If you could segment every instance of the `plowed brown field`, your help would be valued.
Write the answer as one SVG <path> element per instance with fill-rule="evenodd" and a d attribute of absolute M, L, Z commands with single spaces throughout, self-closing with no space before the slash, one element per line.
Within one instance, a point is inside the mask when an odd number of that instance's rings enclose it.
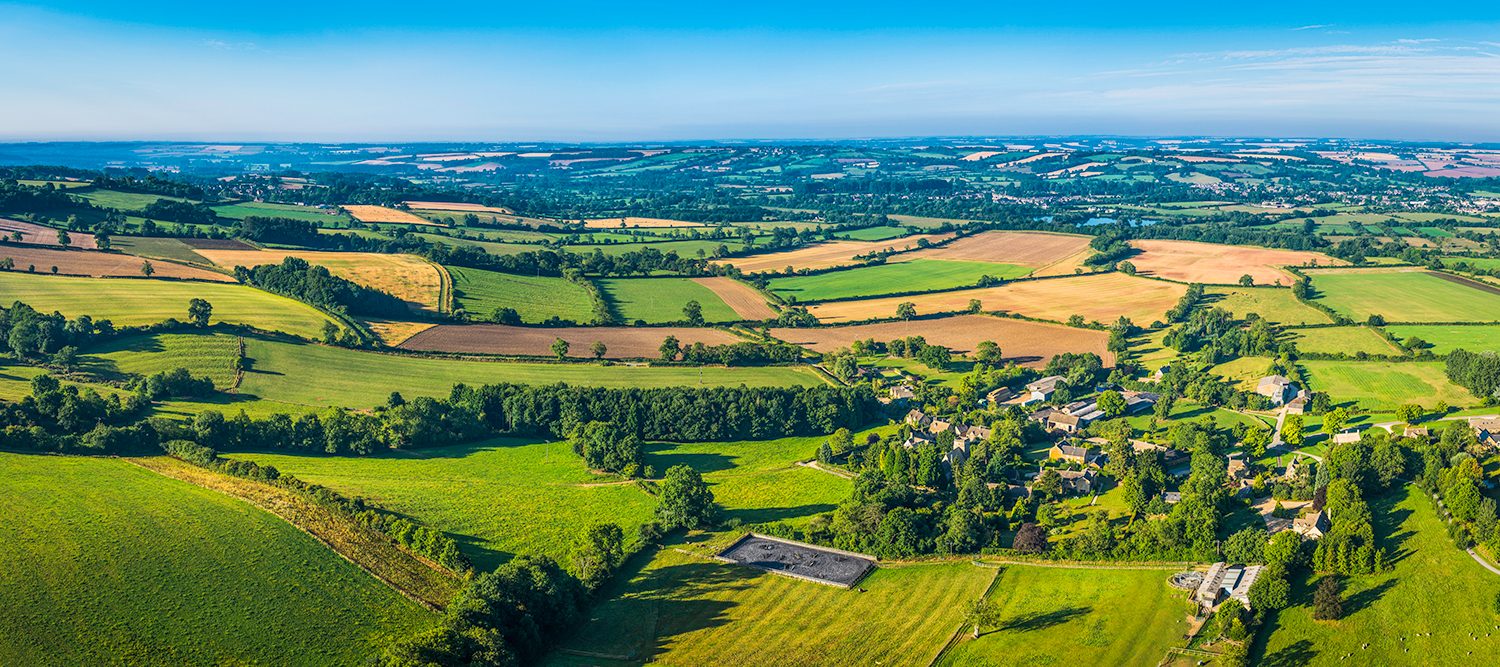
<path fill-rule="evenodd" d="M 1066 352 L 1077 353 L 1092 352 L 1099 355 L 1107 365 L 1114 365 L 1114 356 L 1106 350 L 1108 336 L 1105 332 L 979 315 L 964 315 L 949 318 L 814 329 L 772 329 L 770 333 L 779 339 L 820 352 L 826 352 L 849 346 L 853 341 L 872 338 L 884 342 L 907 336 L 922 336 L 928 344 L 943 345 L 958 353 L 971 353 L 981 341 L 994 341 L 1001 349 L 1005 361 L 1033 368 L 1043 368 L 1052 356 Z"/>
<path fill-rule="evenodd" d="M 1172 240 L 1140 240 L 1132 243 L 1143 252 L 1128 259 L 1140 274 L 1189 283 L 1237 284 L 1241 276 L 1248 274 L 1252 276 L 1256 285 L 1272 285 L 1279 281 L 1284 285 L 1290 285 L 1296 278 L 1277 266 L 1300 266 L 1314 260 L 1324 266 L 1341 266 L 1347 263 L 1320 253 L 1269 249 Z"/>
<path fill-rule="evenodd" d="M 1163 317 L 1187 289 L 1184 285 L 1133 277 L 1113 272 L 1073 277 L 1017 282 L 997 287 L 908 296 L 825 303 L 810 307 L 810 312 L 824 323 L 894 317 L 898 303 L 909 301 L 915 303 L 918 314 L 960 312 L 966 309 L 970 299 L 980 299 L 984 311 L 1011 312 L 1038 318 L 1062 321 L 1077 313 L 1090 321 L 1111 322 L 1122 315 L 1143 326 Z"/>
<path fill-rule="evenodd" d="M 197 252 L 219 266 L 230 269 L 236 266 L 251 267 L 266 264 L 280 264 L 286 256 L 300 257 L 312 264 L 325 266 L 332 274 L 359 284 L 387 292 L 405 301 L 415 309 L 436 311 L 441 289 L 441 278 L 435 266 L 415 256 L 374 253 L 266 250 L 226 250 L 204 249 Z"/>
<path fill-rule="evenodd" d="M 1058 234 L 991 231 L 957 240 L 943 247 L 924 250 L 893 256 L 889 261 L 904 261 L 921 258 L 1007 263 L 1036 267 L 1046 266 L 1063 260 L 1086 249 L 1090 240 L 1087 236 Z"/>
<path fill-rule="evenodd" d="M 693 281 L 711 290 L 741 317 L 746 320 L 762 320 L 776 317 L 777 313 L 768 305 L 764 296 L 751 287 L 730 278 L 722 277 L 696 278 Z"/>
<path fill-rule="evenodd" d="M 7 240 L 11 239 L 13 233 L 18 231 L 22 233 L 22 242 L 57 247 L 57 229 L 19 220 L 0 218 L 0 234 Z M 92 233 L 78 232 L 69 232 L 70 240 L 70 247 L 91 250 L 97 248 Z"/>
<path fill-rule="evenodd" d="M 949 238 L 952 234 L 920 235 L 882 241 L 831 241 L 789 251 L 755 255 L 748 257 L 723 260 L 717 263 L 732 264 L 745 273 L 751 273 L 770 270 L 780 271 L 786 267 L 817 269 L 858 264 L 852 257 L 887 248 L 903 249 L 908 246 L 915 247 L 920 239 L 926 238 L 930 243 Z"/>
<path fill-rule="evenodd" d="M 496 325 L 440 325 L 419 332 L 398 346 L 407 350 L 461 353 L 551 356 L 550 348 L 557 337 L 569 342 L 569 358 L 592 358 L 590 347 L 594 341 L 604 342 L 607 347 L 606 358 L 659 358 L 658 349 L 667 336 L 675 336 L 684 347 L 700 341 L 707 345 L 733 344 L 745 341 L 733 335 L 715 329 L 656 327 L 536 328 Z"/>
<path fill-rule="evenodd" d="M 144 260 L 137 256 L 97 251 L 73 250 L 55 250 L 23 245 L 0 245 L 0 258 L 10 257 L 15 265 L 14 271 L 25 272 L 29 266 L 35 266 L 35 273 L 51 273 L 51 266 L 57 266 L 60 275 L 103 277 L 140 277 Z M 156 277 L 185 278 L 221 282 L 235 282 L 232 277 L 209 270 L 153 259 L 151 263 Z"/>

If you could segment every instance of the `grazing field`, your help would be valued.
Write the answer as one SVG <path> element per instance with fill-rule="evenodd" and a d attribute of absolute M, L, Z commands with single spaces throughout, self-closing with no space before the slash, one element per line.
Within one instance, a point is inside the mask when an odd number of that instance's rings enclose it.
<path fill-rule="evenodd" d="M 1287 332 L 1286 339 L 1295 342 L 1299 350 L 1316 353 L 1335 354 L 1342 352 L 1352 356 L 1357 353 L 1388 355 L 1399 355 L 1403 352 L 1390 344 L 1373 330 L 1364 326 L 1350 326 L 1310 329 L 1296 329 Z"/>
<path fill-rule="evenodd" d="M 244 502 L 111 459 L 0 454 L 0 507 L 8 518 L 0 527 L 0 555 L 8 565 L 0 574 L 0 663 L 11 665 L 189 665 L 264 664 L 289 665 L 360 664 L 376 650 L 380 635 L 410 633 L 435 622 L 435 617 L 281 519 Z"/>
<path fill-rule="evenodd" d="M 997 571 L 962 563 L 877 569 L 859 583 L 860 593 L 792 579 L 661 549 L 636 571 L 626 570 L 619 577 L 628 579 L 611 587 L 611 598 L 593 608 L 590 621 L 560 647 L 564 650 L 619 656 L 634 655 L 629 664 L 691 665 L 699 667 L 878 665 L 885 667 L 925 667 L 935 659 L 961 621 L 961 605 L 982 595 Z M 600 665 L 599 660 L 554 653 L 546 663 L 550 667 Z"/>
<path fill-rule="evenodd" d="M 1429 350 L 1436 354 L 1446 354 L 1456 349 L 1463 349 L 1474 352 L 1493 351 L 1500 351 L 1500 326 L 1455 326 L 1433 325 L 1405 325 L 1388 327 L 1389 332 L 1403 342 L 1409 337 L 1416 336 L 1430 344 Z"/>
<path fill-rule="evenodd" d="M 905 235 L 906 229 L 902 227 L 870 227 L 839 233 L 839 237 L 847 237 L 851 240 L 864 241 L 879 241 L 899 237 Z"/>
<path fill-rule="evenodd" d="M 688 278 L 662 277 L 658 278 L 622 278 L 600 279 L 597 283 L 605 299 L 619 318 L 627 323 L 642 320 L 651 324 L 685 321 L 683 310 L 688 301 L 698 301 L 703 319 L 708 322 L 731 322 L 741 320 L 740 316 L 711 289 Z"/>
<path fill-rule="evenodd" d="M 1105 332 L 980 315 L 964 315 L 955 317 L 865 325 L 803 329 L 773 329 L 769 332 L 777 338 L 821 352 L 828 352 L 851 345 L 855 340 L 875 339 L 884 342 L 907 336 L 923 336 L 928 344 L 947 346 L 956 353 L 971 354 L 980 342 L 991 341 L 1000 346 L 1004 361 L 1041 369 L 1055 354 L 1092 352 L 1097 354 L 1109 365 L 1113 365 L 1113 354 L 1106 350 L 1108 336 Z"/>
<path fill-rule="evenodd" d="M 672 252 L 686 258 L 712 257 L 719 246 L 724 246 L 731 252 L 736 252 L 743 248 L 743 244 L 737 241 L 717 240 L 664 240 L 662 241 L 589 244 L 569 245 L 566 250 L 578 254 L 591 254 L 596 250 L 611 256 L 617 256 L 629 252 L 641 252 L 649 248 L 665 254 Z"/>
<path fill-rule="evenodd" d="M 1352 401 L 1367 409 L 1389 411 L 1404 403 L 1416 403 L 1430 409 L 1441 401 L 1453 406 L 1473 404 L 1477 401 L 1468 391 L 1450 382 L 1445 376 L 1442 362 L 1400 362 L 1301 361 L 1301 365 L 1310 373 L 1310 389 L 1329 393 L 1336 403 Z"/>
<path fill-rule="evenodd" d="M 238 356 L 239 345 L 237 336 L 224 333 L 181 334 L 171 333 L 159 333 L 122 338 L 91 348 L 79 358 L 81 370 L 107 378 L 119 378 L 129 375 L 145 376 L 178 368 L 187 368 L 194 377 L 210 377 L 214 382 L 215 388 L 223 390 L 233 386 L 235 378 L 234 361 Z"/>
<path fill-rule="evenodd" d="M 468 245 L 482 248 L 491 255 L 511 255 L 526 252 L 535 252 L 542 249 L 535 245 L 487 241 L 470 238 L 461 239 L 442 235 L 426 233 L 417 233 L 416 236 L 437 244 L 452 247 Z M 483 234 L 483 236 L 493 236 L 490 234 Z"/>
<path fill-rule="evenodd" d="M 118 209 L 122 211 L 140 211 L 159 200 L 166 200 L 182 202 L 188 202 L 192 201 L 183 198 L 152 194 L 135 193 L 106 190 L 91 189 L 70 193 L 76 196 L 80 196 L 97 206 Z"/>
<path fill-rule="evenodd" d="M 452 266 L 446 267 L 452 277 L 459 307 L 467 311 L 471 319 L 488 319 L 497 308 L 508 307 L 515 309 L 524 322 L 537 323 L 554 316 L 580 323 L 588 323 L 593 317 L 591 297 L 584 287 L 560 278 L 517 275 L 477 269 Z"/>
<path fill-rule="evenodd" d="M 158 237 L 111 237 L 113 248 L 129 254 L 155 259 L 165 259 L 204 265 L 212 265 L 211 261 L 200 255 L 192 248 L 179 239 Z"/>
<path fill-rule="evenodd" d="M 815 275 L 772 279 L 768 288 L 784 297 L 795 297 L 798 302 L 810 302 L 849 299 L 859 297 L 903 292 L 947 290 L 974 285 L 984 276 L 1008 280 L 1026 275 L 1029 271 L 1027 267 L 1010 264 L 928 259 L 919 259 L 905 262 L 882 264 Z"/>
<path fill-rule="evenodd" d="M 1031 267 L 1041 267 L 1056 263 L 1086 250 L 1091 237 L 1079 235 L 998 231 L 991 231 L 959 239 L 942 247 L 918 251 L 893 257 L 893 261 L 903 261 L 907 258 L 924 258 L 1013 264 Z"/>
<path fill-rule="evenodd" d="M 605 343 L 608 349 L 605 358 L 660 358 L 658 348 L 668 336 L 675 336 L 684 347 L 700 341 L 709 346 L 745 342 L 741 338 L 726 332 L 709 328 L 659 327 L 589 327 L 567 328 L 514 327 L 502 325 L 439 325 L 420 332 L 401 345 L 403 349 L 432 352 L 553 356 L 550 346 L 559 338 L 569 342 L 568 358 L 593 358 L 590 347 L 595 340 Z"/>
<path fill-rule="evenodd" d="M 96 251 L 46 249 L 35 246 L 18 246 L 0 245 L 0 258 L 9 258 L 15 263 L 13 271 L 26 272 L 33 266 L 37 274 L 52 274 L 51 267 L 57 267 L 57 273 L 62 275 L 98 277 L 144 277 L 142 270 L 146 260 L 133 255 Z M 222 282 L 235 282 L 232 277 L 215 271 L 159 260 L 151 263 L 155 278 L 175 278 Z"/>
<path fill-rule="evenodd" d="M 219 217 L 240 220 L 249 217 L 276 217 L 302 220 L 325 226 L 348 222 L 350 217 L 336 212 L 332 209 L 319 209 L 315 207 L 270 203 L 246 202 L 244 203 L 212 207 Z"/>
<path fill-rule="evenodd" d="M 777 317 L 777 313 L 768 304 L 765 296 L 750 286 L 727 277 L 712 277 L 708 278 L 694 278 L 693 281 L 711 290 L 743 320 L 763 320 Z"/>
<path fill-rule="evenodd" d="M 1500 321 L 1500 296 L 1468 285 L 1455 283 L 1433 274 L 1414 270 L 1318 273 L 1312 276 L 1312 284 L 1319 302 L 1358 321 L 1364 321 L 1372 314 L 1380 314 L 1389 322 L 1407 322 Z"/>
<path fill-rule="evenodd" d="M 1272 323 L 1281 324 L 1326 324 L 1332 321 L 1326 314 L 1297 300 L 1290 289 L 1208 287 L 1203 302 L 1204 306 L 1221 308 L 1243 319 L 1248 313 L 1255 313 Z"/>
<path fill-rule="evenodd" d="M 1370 501 L 1377 544 L 1392 555 L 1393 569 L 1380 575 L 1344 578 L 1344 616 L 1336 622 L 1312 620 L 1313 595 L 1318 579 L 1294 577 L 1291 607 L 1273 613 L 1251 653 L 1251 665 L 1376 665 L 1397 667 L 1435 665 L 1485 665 L 1500 662 L 1500 634 L 1495 627 L 1499 622 L 1493 604 L 1500 587 L 1500 577 L 1486 570 L 1448 540 L 1444 525 L 1415 486 L 1402 486 L 1390 494 Z M 1352 655 L 1359 658 L 1351 663 L 1345 656 Z"/>
<path fill-rule="evenodd" d="M 746 273 L 766 271 L 781 271 L 789 266 L 799 269 L 820 269 L 838 266 L 852 266 L 860 263 L 852 257 L 889 248 L 900 250 L 907 248 L 916 248 L 919 241 L 924 238 L 931 242 L 949 238 L 951 234 L 933 235 L 929 234 L 884 241 L 840 241 L 824 242 L 794 250 L 759 254 L 747 257 L 719 260 L 718 263 L 731 264 Z"/>
<path fill-rule="evenodd" d="M 435 226 L 444 226 L 408 212 L 386 207 L 369 205 L 345 205 L 341 207 L 355 219 L 367 223 L 400 224 Z"/>
<path fill-rule="evenodd" d="M 1257 285 L 1271 285 L 1279 281 L 1281 285 L 1290 286 L 1296 277 L 1277 267 L 1284 266 L 1298 266 L 1314 262 L 1320 265 L 1335 266 L 1346 263 L 1319 253 L 1269 249 L 1172 240 L 1138 240 L 1132 244 L 1143 252 L 1127 259 L 1137 268 L 1139 274 L 1190 283 L 1236 284 L 1243 275 L 1251 275 Z"/>
<path fill-rule="evenodd" d="M 371 253 L 274 250 L 227 250 L 199 249 L 199 253 L 217 265 L 229 269 L 238 266 L 252 267 L 267 264 L 280 264 L 287 256 L 294 256 L 327 268 L 332 274 L 362 285 L 387 292 L 407 302 L 414 311 L 436 312 L 440 310 L 441 275 L 434 265 L 414 255 Z"/>
<path fill-rule="evenodd" d="M 1172 308 L 1186 290 L 1184 285 L 1138 278 L 1115 272 L 1072 277 L 1017 282 L 997 287 L 908 296 L 838 302 L 811 306 L 809 311 L 825 324 L 879 318 L 894 318 L 898 304 L 909 301 L 915 304 L 918 314 L 966 311 L 970 299 L 980 299 L 984 311 L 1017 313 L 1032 317 L 1063 321 L 1076 313 L 1086 319 L 1109 323 L 1122 315 L 1143 326 L 1163 317 L 1166 311 Z"/>
<path fill-rule="evenodd" d="M 465 212 L 484 212 L 509 215 L 513 215 L 514 211 L 501 207 L 492 207 L 479 204 L 452 202 L 408 201 L 404 204 L 409 208 L 427 210 Z"/>
<path fill-rule="evenodd" d="M 297 301 L 238 284 L 39 276 L 0 272 L 0 294 L 8 295 L 7 300 L 20 300 L 43 312 L 58 311 L 71 318 L 87 314 L 95 320 L 109 319 L 118 327 L 151 324 L 170 318 L 186 320 L 189 301 L 194 298 L 206 299 L 214 307 L 211 323 L 229 322 L 311 338 L 319 336 L 323 325 L 329 318 L 313 308 Z"/>
<path fill-rule="evenodd" d="M 55 248 L 59 247 L 57 236 L 58 229 L 24 221 L 5 218 L 0 218 L 0 236 L 9 241 L 13 239 L 13 235 L 17 232 L 22 233 L 22 243 L 35 244 Z M 92 233 L 74 232 L 69 232 L 69 246 L 78 249 L 91 250 L 97 247 Z"/>
<path fill-rule="evenodd" d="M 1241 391 L 1253 392 L 1259 379 L 1270 374 L 1270 367 L 1273 360 L 1266 357 L 1255 357 L 1240 357 L 1217 365 L 1209 369 L 1211 373 L 1218 375 Z"/>
<path fill-rule="evenodd" d="M 253 370 L 245 373 L 238 393 L 271 400 L 313 406 L 338 406 L 364 409 L 384 403 L 392 390 L 398 390 L 408 399 L 415 396 L 447 397 L 454 383 L 480 384 L 489 383 L 545 384 L 558 383 L 604 387 L 699 386 L 701 373 L 702 386 L 811 386 L 824 384 L 817 374 L 805 368 L 784 367 L 720 368 L 617 366 L 469 361 L 406 357 L 306 344 L 295 344 L 246 338 L 248 356 L 254 360 Z M 586 343 L 572 349 L 588 348 Z"/>
<path fill-rule="evenodd" d="M 1015 565 L 1003 567 L 987 597 L 999 608 L 999 626 L 974 639 L 969 631 L 935 664 L 944 666 L 1045 665 L 1060 655 L 1075 665 L 1154 665 L 1164 657 L 1168 647 L 1181 643 L 1180 635 L 1186 632 L 1184 603 L 1166 583 L 1171 570 L 1086 570 Z"/>
<path fill-rule="evenodd" d="M 628 228 L 663 228 L 686 227 L 702 227 L 704 223 L 666 219 L 638 217 L 626 217 L 622 218 L 593 219 L 584 221 L 585 227 L 592 229 Z"/>

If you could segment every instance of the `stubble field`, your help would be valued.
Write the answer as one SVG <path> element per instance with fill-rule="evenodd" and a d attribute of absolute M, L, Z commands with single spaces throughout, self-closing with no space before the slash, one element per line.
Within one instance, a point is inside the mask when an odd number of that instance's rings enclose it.
<path fill-rule="evenodd" d="M 75 276 L 145 278 L 142 272 L 145 260 L 138 256 L 97 251 L 69 250 L 65 251 L 32 246 L 0 245 L 0 258 L 9 257 L 14 263 L 13 272 L 28 272 L 28 268 L 34 267 L 37 274 L 51 274 L 51 268 L 55 266 L 58 274 Z M 233 277 L 217 272 L 158 259 L 151 262 L 154 278 L 174 278 L 221 282 L 234 282 Z"/>
<path fill-rule="evenodd" d="M 964 315 L 947 318 L 811 329 L 773 329 L 769 332 L 777 338 L 821 352 L 828 352 L 851 345 L 855 340 L 875 339 L 881 343 L 907 336 L 922 336 L 928 344 L 947 346 L 956 353 L 972 353 L 981 341 L 995 342 L 1001 349 L 1005 363 L 1010 362 L 1033 368 L 1042 368 L 1053 355 L 1068 352 L 1076 353 L 1091 352 L 1099 354 L 1107 366 L 1113 365 L 1113 354 L 1106 350 L 1108 335 L 1104 332 L 979 315 Z"/>
<path fill-rule="evenodd" d="M 709 289 L 740 316 L 741 320 L 763 320 L 776 317 L 777 313 L 768 304 L 765 297 L 750 286 L 726 277 L 710 277 L 708 278 L 694 278 L 693 281 Z"/>
<path fill-rule="evenodd" d="M 1347 263 L 1319 253 L 1234 246 L 1186 241 L 1158 240 L 1139 240 L 1132 243 L 1141 253 L 1128 258 L 1140 274 L 1188 283 L 1236 284 L 1243 275 L 1249 274 L 1257 285 L 1273 285 L 1278 281 L 1285 286 L 1291 285 L 1296 277 L 1276 266 L 1299 266 L 1314 261 L 1323 266 L 1339 266 Z"/>
<path fill-rule="evenodd" d="M 675 336 L 684 347 L 700 341 L 709 346 L 745 342 L 741 338 L 717 329 L 677 327 L 603 327 L 555 328 L 513 327 L 504 325 L 440 325 L 425 330 L 404 341 L 400 347 L 407 350 L 436 352 L 552 356 L 551 347 L 558 337 L 569 343 L 568 356 L 574 358 L 593 358 L 590 347 L 595 341 L 604 342 L 608 349 L 605 358 L 660 358 L 658 348 L 668 336 Z"/>
<path fill-rule="evenodd" d="M 426 261 L 413 255 L 314 251 L 198 249 L 197 252 L 219 266 L 228 269 L 238 266 L 252 267 L 267 264 L 279 264 L 288 256 L 298 257 L 312 264 L 326 267 L 332 274 L 364 286 L 387 292 L 407 302 L 413 310 L 438 312 L 441 287 L 441 277 L 437 268 Z"/>
<path fill-rule="evenodd" d="M 732 264 L 746 274 L 764 271 L 780 271 L 789 266 L 798 269 L 820 269 L 838 266 L 852 266 L 860 263 L 852 257 L 889 248 L 900 250 L 907 247 L 915 248 L 920 240 L 926 238 L 930 243 L 947 238 L 952 234 L 926 234 L 885 241 L 831 241 L 789 251 L 760 254 L 742 258 L 733 258 L 717 261 L 723 264 Z"/>
<path fill-rule="evenodd" d="M 918 251 L 895 256 L 892 261 L 904 261 L 923 258 L 1015 264 L 1031 267 L 1043 267 L 1066 259 L 1086 249 L 1090 240 L 1088 236 L 1044 233 L 1033 233 L 1002 231 L 990 231 L 963 238 L 942 247 Z"/>
<path fill-rule="evenodd" d="M 1166 311 L 1173 307 L 1187 288 L 1183 285 L 1128 276 L 1120 273 L 1103 273 L 1083 276 L 1017 282 L 997 287 L 908 296 L 827 303 L 810 307 L 810 312 L 826 324 L 880 318 L 894 318 L 898 304 L 909 301 L 915 304 L 918 314 L 961 312 L 967 309 L 970 299 L 980 299 L 983 311 L 1011 312 L 1037 318 L 1064 321 L 1076 313 L 1089 321 L 1111 322 L 1122 315 L 1143 326 L 1163 317 Z"/>
<path fill-rule="evenodd" d="M 368 223 L 403 224 L 437 226 L 443 226 L 408 212 L 386 207 L 369 205 L 345 205 L 341 207 L 357 220 Z"/>

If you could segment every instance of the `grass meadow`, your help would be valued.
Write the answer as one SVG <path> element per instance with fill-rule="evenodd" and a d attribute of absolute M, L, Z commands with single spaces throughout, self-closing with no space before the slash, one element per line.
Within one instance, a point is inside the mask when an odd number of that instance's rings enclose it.
<path fill-rule="evenodd" d="M 43 312 L 58 311 L 71 319 L 87 314 L 95 320 L 110 319 L 116 326 L 153 324 L 168 318 L 187 320 L 188 302 L 193 298 L 203 298 L 213 305 L 213 322 L 230 322 L 307 337 L 317 337 L 328 317 L 311 307 L 291 299 L 242 285 L 198 282 L 124 279 L 105 279 L 31 275 L 0 272 L 0 294 L 7 295 L 6 300 L 20 300 Z"/>
<path fill-rule="evenodd" d="M 1430 409 L 1442 400 L 1452 406 L 1461 406 L 1475 403 L 1476 399 L 1466 390 L 1450 382 L 1445 376 L 1442 362 L 1404 362 L 1398 363 L 1376 362 L 1324 361 L 1299 361 L 1310 375 L 1310 390 L 1328 392 L 1336 404 L 1351 400 L 1363 408 L 1380 411 L 1389 411 L 1404 403 L 1416 403 Z"/>
<path fill-rule="evenodd" d="M 219 217 L 240 220 L 251 216 L 289 218 L 311 222 L 324 227 L 329 227 L 349 222 L 350 217 L 342 214 L 332 214 L 321 211 L 313 207 L 270 203 L 248 202 L 244 203 L 212 207 Z"/>
<path fill-rule="evenodd" d="M 663 253 L 675 252 L 679 256 L 687 258 L 712 257 L 718 246 L 723 245 L 732 253 L 743 248 L 743 244 L 736 241 L 722 240 L 689 240 L 664 241 L 645 243 L 591 244 L 569 245 L 568 251 L 580 254 L 592 254 L 596 249 L 607 255 L 619 255 L 629 252 L 638 252 L 651 248 Z M 704 255 L 699 255 L 700 250 Z"/>
<path fill-rule="evenodd" d="M 664 549 L 621 572 L 606 601 L 593 608 L 590 621 L 560 647 L 565 650 L 634 658 L 627 661 L 604 661 L 554 652 L 545 664 L 551 667 L 571 667 L 636 664 L 691 665 L 695 667 L 873 665 L 888 667 L 924 667 L 933 661 L 961 622 L 961 605 L 982 595 L 997 571 L 966 562 L 877 569 L 858 584 L 860 592 L 790 579 L 743 567 L 712 561 Z"/>
<path fill-rule="evenodd" d="M 89 349 L 86 354 L 80 356 L 80 366 L 85 372 L 116 379 L 132 374 L 145 376 L 178 368 L 187 368 L 194 377 L 210 377 L 216 388 L 225 389 L 233 386 L 235 374 L 233 363 L 238 354 L 238 336 L 225 333 L 193 334 L 172 334 L 162 333 L 136 336 L 115 340 Z"/>
<path fill-rule="evenodd" d="M 920 259 L 906 262 L 884 264 L 815 275 L 773 279 L 769 284 L 769 289 L 785 297 L 794 297 L 800 302 L 838 300 L 902 292 L 933 291 L 953 289 L 975 285 L 982 275 L 1003 279 L 1010 279 L 1025 276 L 1032 268 L 1009 264 L 948 260 Z"/>
<path fill-rule="evenodd" d="M 1388 331 L 1400 340 L 1415 336 L 1431 344 L 1430 350 L 1436 354 L 1446 354 L 1457 349 L 1479 352 L 1490 350 L 1500 351 L 1500 326 L 1455 326 L 1433 325 L 1405 325 L 1388 327 Z"/>
<path fill-rule="evenodd" d="M 907 230 L 903 227 L 868 227 L 838 234 L 837 235 L 843 237 L 847 237 L 854 240 L 871 241 L 879 241 L 898 237 L 904 235 Z"/>
<path fill-rule="evenodd" d="M 247 503 L 112 459 L 0 454 L 0 508 L 9 517 L 0 528 L 0 608 L 0 665 L 302 665 L 361 664 L 375 649 L 379 635 L 411 632 L 434 622 L 437 618 L 284 521 Z"/>
<path fill-rule="evenodd" d="M 447 267 L 459 296 L 459 305 L 475 319 L 488 318 L 495 309 L 503 306 L 515 309 L 524 322 L 536 323 L 554 316 L 583 323 L 590 322 L 593 314 L 591 297 L 585 288 L 560 278 L 516 275 L 463 267 Z"/>
<path fill-rule="evenodd" d="M 600 279 L 597 283 L 616 314 L 626 322 L 641 320 L 651 324 L 677 322 L 684 320 L 683 309 L 688 301 L 695 300 L 700 304 L 703 318 L 708 322 L 734 322 L 742 318 L 711 290 L 687 278 L 671 277 L 654 278 L 622 278 Z"/>
<path fill-rule="evenodd" d="M 1344 578 L 1344 617 L 1336 621 L 1312 620 L 1312 598 L 1318 579 L 1294 577 L 1292 607 L 1273 614 L 1252 653 L 1251 665 L 1350 665 L 1343 656 L 1354 654 L 1357 665 L 1484 665 L 1500 661 L 1500 616 L 1494 612 L 1494 598 L 1500 590 L 1500 577 L 1488 572 L 1447 539 L 1445 529 L 1428 502 L 1413 486 L 1371 501 L 1376 533 L 1395 567 L 1384 575 Z"/>
<path fill-rule="evenodd" d="M 1423 273 L 1410 272 L 1396 273 L 1332 273 L 1315 274 L 1312 284 L 1318 294 L 1317 299 L 1325 305 L 1358 321 L 1364 321 L 1372 314 L 1378 314 L 1393 322 L 1431 322 L 1492 321 L 1500 317 L 1500 297 Z"/>
<path fill-rule="evenodd" d="M 109 190 L 91 189 L 71 193 L 88 200 L 97 206 L 118 209 L 122 211 L 140 211 L 158 200 L 164 199 L 178 202 L 191 201 L 183 198 L 152 194 L 134 193 Z"/>
<path fill-rule="evenodd" d="M 1362 351 L 1368 354 L 1393 355 L 1402 353 L 1373 330 L 1364 326 L 1352 326 L 1309 329 L 1298 329 L 1287 331 L 1285 339 L 1294 342 L 1299 350 L 1315 353 L 1335 354 L 1342 352 L 1351 355 Z"/>
<path fill-rule="evenodd" d="M 1203 302 L 1208 307 L 1221 308 L 1242 319 L 1249 313 L 1255 313 L 1273 323 L 1286 325 L 1297 324 L 1324 324 L 1332 322 L 1327 315 L 1296 300 L 1289 289 L 1208 287 Z"/>

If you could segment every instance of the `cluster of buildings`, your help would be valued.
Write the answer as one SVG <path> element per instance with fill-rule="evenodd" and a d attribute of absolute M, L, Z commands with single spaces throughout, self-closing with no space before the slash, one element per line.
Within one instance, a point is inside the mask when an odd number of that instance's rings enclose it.
<path fill-rule="evenodd" d="M 915 408 L 907 413 L 905 421 L 912 429 L 912 434 L 902 445 L 910 450 L 925 444 L 936 444 L 940 433 L 951 432 L 953 437 L 953 446 L 942 455 L 942 462 L 946 473 L 951 477 L 955 468 L 961 465 L 968 459 L 971 445 L 989 439 L 992 433 L 990 428 L 979 426 L 971 426 L 932 417 Z"/>
<path fill-rule="evenodd" d="M 1269 398 L 1274 406 L 1284 406 L 1289 414 L 1303 414 L 1312 395 L 1305 389 L 1299 389 L 1291 379 L 1277 375 L 1262 377 L 1256 384 L 1256 393 Z"/>

